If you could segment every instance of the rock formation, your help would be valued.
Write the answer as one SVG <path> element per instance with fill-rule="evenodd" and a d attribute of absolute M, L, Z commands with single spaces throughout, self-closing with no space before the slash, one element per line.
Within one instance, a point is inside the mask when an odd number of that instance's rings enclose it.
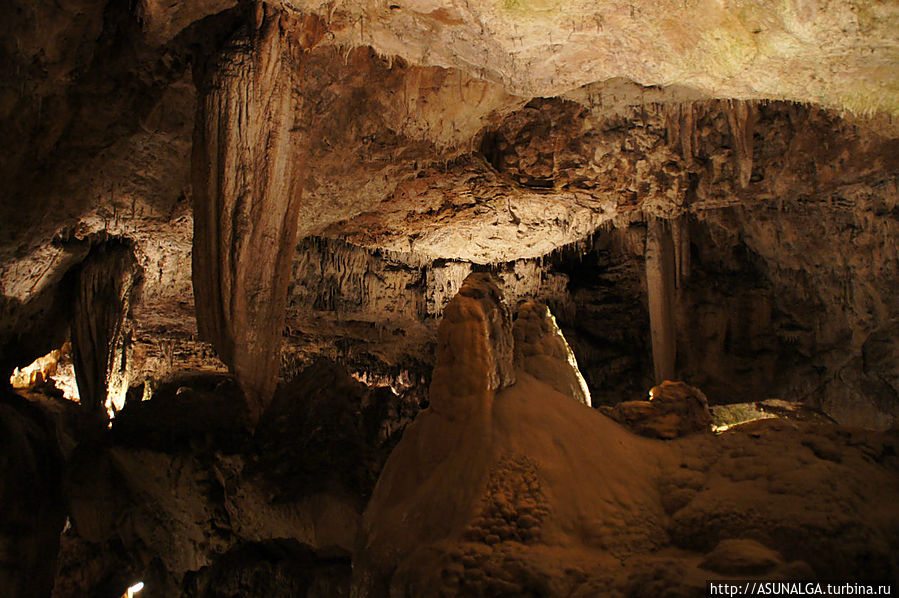
<path fill-rule="evenodd" d="M 72 349 L 81 405 L 91 414 L 103 413 L 103 410 L 122 409 L 124 395 L 128 388 L 129 348 L 130 339 L 126 335 L 125 320 L 130 308 L 133 290 L 139 276 L 131 247 L 116 241 L 111 241 L 93 247 L 74 275 L 75 295 L 72 310 Z"/>
<path fill-rule="evenodd" d="M 591 406 L 590 394 L 585 381 L 578 368 L 576 358 L 547 306 L 530 300 L 518 308 L 513 326 L 515 349 L 516 367 L 550 386 L 558 392 L 586 405 Z"/>
<path fill-rule="evenodd" d="M 695 592 L 700 579 L 733 570 L 790 579 L 829 572 L 895 580 L 894 456 L 899 397 L 899 97 L 895 2 L 654 2 L 518 0 L 482 3 L 247 0 L 161 1 L 10 0 L 0 13 L 0 373 L 16 387 L 3 412 L 3 531 L 4 587 L 46 595 L 52 563 L 57 562 L 56 596 L 118 596 L 142 580 L 144 596 L 255 594 L 338 595 L 357 592 L 643 596 Z M 665 380 L 680 380 L 704 394 L 662 401 Z M 404 429 L 403 439 L 372 496 L 373 484 Z M 353 542 L 368 504 L 364 543 Z M 720 435 L 708 434 L 708 406 Z"/>
<path fill-rule="evenodd" d="M 388 460 L 365 512 L 362 536 L 353 559 L 355 589 L 360 596 L 456 595 L 460 596 L 581 595 L 646 596 L 662 590 L 686 596 L 704 592 L 706 580 L 738 575 L 777 579 L 803 579 L 841 575 L 857 579 L 895 579 L 899 573 L 892 547 L 899 532 L 897 514 L 877 507 L 881 500 L 894 500 L 899 490 L 895 477 L 894 434 L 868 434 L 861 450 L 842 444 L 835 436 L 854 433 L 772 420 L 719 437 L 708 434 L 683 438 L 674 445 L 635 436 L 601 414 L 563 396 L 550 385 L 519 370 L 515 383 L 502 389 L 475 388 L 479 401 L 447 396 L 454 390 L 441 385 L 431 390 L 442 402 L 420 413 Z M 438 353 L 438 370 L 478 354 L 483 361 L 480 372 L 488 371 L 492 356 L 504 352 L 506 337 L 490 337 L 488 318 L 501 311 L 501 292 L 492 287 L 474 310 L 470 278 L 446 312 L 467 315 L 443 318 L 440 337 L 458 340 Z M 695 428 L 697 412 L 705 415 L 705 427 L 711 422 L 702 393 L 682 383 L 665 383 L 652 390 L 660 412 L 677 417 L 676 433 Z M 854 489 L 874 479 L 884 486 L 862 498 Z M 870 450 L 888 460 L 875 463 L 863 456 Z"/>
<path fill-rule="evenodd" d="M 0 544 L 3 548 L 0 558 L 0 585 L 6 595 L 12 598 L 36 598 L 49 596 L 56 578 L 56 565 L 61 532 L 65 523 L 66 514 L 61 485 L 63 461 L 50 421 L 41 410 L 24 399 L 4 391 L 0 400 L 0 435 L 2 446 L 2 477 L 0 481 Z"/>
<path fill-rule="evenodd" d="M 132 402 L 115 418 L 105 446 L 79 446 L 68 460 L 66 495 L 71 526 L 62 536 L 62 559 L 55 597 L 102 594 L 121 595 L 136 579 L 145 581 L 148 596 L 219 596 L 257 568 L 272 578 L 244 591 L 285 590 L 292 582 L 300 587 L 349 585 L 349 562 L 363 508 L 385 459 L 418 409 L 385 389 L 369 389 L 336 365 L 319 361 L 279 390 L 253 432 L 248 429 L 247 406 L 240 386 L 230 376 L 209 374 L 178 378 L 154 389 L 152 400 Z"/>
<path fill-rule="evenodd" d="M 648 224 L 645 260 L 646 266 L 646 280 L 651 329 L 653 359 L 656 382 L 672 379 L 676 376 L 676 344 L 674 320 L 675 251 L 669 224 L 654 220 Z"/>
<path fill-rule="evenodd" d="M 199 336 L 213 343 L 223 361 L 235 371 L 251 404 L 251 416 L 258 418 L 276 388 L 280 364 L 279 355 L 290 267 L 295 243 L 301 190 L 295 183 L 303 166 L 291 133 L 296 112 L 293 90 L 302 74 L 302 47 L 286 16 L 265 3 L 257 4 L 248 35 L 243 32 L 207 64 L 197 64 L 199 97 L 192 157 L 192 180 L 194 193 L 193 280 Z"/>
<path fill-rule="evenodd" d="M 473 273 L 465 279 L 456 297 L 444 311 L 443 318 L 448 323 L 438 330 L 437 363 L 432 379 L 430 402 L 436 411 L 458 412 L 463 413 L 469 409 L 468 401 L 489 400 L 490 395 L 515 382 L 512 327 L 510 313 L 500 291 L 489 274 Z M 476 411 L 478 405 L 471 405 Z"/>
<path fill-rule="evenodd" d="M 650 390 L 648 401 L 625 401 L 618 404 L 613 408 L 607 408 L 603 411 L 613 419 L 625 425 L 639 434 L 653 438 L 670 439 L 698 432 L 707 432 L 711 430 L 712 421 L 707 398 L 700 390 L 681 382 L 666 381 Z"/>

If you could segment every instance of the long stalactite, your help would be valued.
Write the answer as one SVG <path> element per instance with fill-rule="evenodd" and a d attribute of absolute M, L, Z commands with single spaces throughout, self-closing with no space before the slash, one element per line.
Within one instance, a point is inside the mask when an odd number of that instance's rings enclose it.
<path fill-rule="evenodd" d="M 267 4 L 256 4 L 250 28 L 237 33 L 213 62 L 197 66 L 199 98 L 192 157 L 194 224 L 193 251 L 193 282 L 199 336 L 213 343 L 221 359 L 233 370 L 245 391 L 252 415 L 257 419 L 278 384 L 279 356 L 291 262 L 294 254 L 301 189 L 299 185 L 301 162 L 292 131 L 296 112 L 295 83 L 302 72 L 302 49 L 314 35 L 314 23 L 302 30 L 307 36 L 298 35 L 291 18 Z"/>
<path fill-rule="evenodd" d="M 94 246 L 77 271 L 75 296 L 73 304 L 72 333 L 73 358 L 81 404 L 88 413 L 105 415 L 104 411 L 111 387 L 123 396 L 128 385 L 127 374 L 127 341 L 124 328 L 134 288 L 139 278 L 139 269 L 132 249 L 126 244 L 113 240 Z"/>

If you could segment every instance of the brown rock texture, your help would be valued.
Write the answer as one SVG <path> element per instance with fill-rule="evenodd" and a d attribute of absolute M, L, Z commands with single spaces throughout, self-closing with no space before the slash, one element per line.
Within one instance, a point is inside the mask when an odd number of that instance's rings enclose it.
<path fill-rule="evenodd" d="M 466 401 L 471 396 L 475 401 L 514 383 L 513 340 L 510 312 L 494 279 L 490 274 L 474 273 L 466 278 L 453 301 L 445 308 L 443 317 L 447 324 L 438 331 L 437 348 L 438 362 L 432 380 L 430 400 L 435 410 L 450 412 L 467 409 L 465 404 L 456 405 L 456 401 Z"/>
<path fill-rule="evenodd" d="M 37 598 L 47 596 L 53 587 L 60 539 L 66 516 L 62 490 L 63 459 L 56 441 L 52 423 L 41 410 L 24 399 L 3 390 L 0 399 L 0 447 L 0 497 L 3 507 L 0 511 L 0 583 L 5 595 L 11 598 Z"/>
<path fill-rule="evenodd" d="M 61 560 L 54 597 L 60 598 L 109 593 L 119 595 L 138 578 L 146 583 L 148 596 L 218 596 L 247 582 L 246 595 L 291 591 L 326 597 L 350 586 L 349 560 L 366 501 L 387 456 L 418 409 L 386 389 L 370 389 L 333 363 L 317 362 L 279 389 L 253 432 L 248 429 L 247 406 L 240 387 L 232 377 L 220 374 L 184 376 L 157 387 L 151 400 L 129 402 L 113 421 L 109 434 L 100 445 L 79 444 L 67 459 L 65 494 L 70 525 L 62 536 Z M 61 519 L 52 539 L 60 540 Z M 71 431 L 59 420 L 59 429 Z"/>
<path fill-rule="evenodd" d="M 285 312 L 289 267 L 295 244 L 301 189 L 294 184 L 296 170 L 302 168 L 291 134 L 296 109 L 293 89 L 301 70 L 299 42 L 291 36 L 287 16 L 264 4 L 257 5 L 250 33 L 232 41 L 221 55 L 201 68 L 192 167 L 194 222 L 193 251 L 193 278 L 197 324 L 201 338 L 212 342 L 223 361 L 235 371 L 251 404 L 251 415 L 257 419 L 277 386 L 281 335 Z"/>
<path fill-rule="evenodd" d="M 710 431 L 712 420 L 707 399 L 702 391 L 683 382 L 666 381 L 650 389 L 649 401 L 625 401 L 605 411 L 610 417 L 641 435 L 653 438 L 671 439 L 690 434 Z"/>
<path fill-rule="evenodd" d="M 647 6 L 622 21 L 609 12 L 599 30 L 588 6 L 514 6 L 418 11 L 414 5 L 320 7 L 270 3 L 258 22 L 249 7 L 206 1 L 183 7 L 148 1 L 131 8 L 117 5 L 104 17 L 72 3 L 59 12 L 45 3 L 30 4 L 8 27 L 9 79 L 24 84 L 8 101 L 10 147 L 32 149 L 8 161 L 11 182 L 2 212 L 12 225 L 2 230 L 2 343 L 10 370 L 60 346 L 58 280 L 84 256 L 78 241 L 103 232 L 135 242 L 135 256 L 147 274 L 143 294 L 134 306 L 134 382 L 160 378 L 181 368 L 226 368 L 198 338 L 194 313 L 226 302 L 244 316 L 223 307 L 200 328 L 226 358 L 237 335 L 220 321 L 214 336 L 211 321 L 254 319 L 253 296 L 267 325 L 239 324 L 249 342 L 239 342 L 248 364 L 266 356 L 267 368 L 241 365 L 242 377 L 270 387 L 281 344 L 287 373 L 320 356 L 343 360 L 353 369 L 387 377 L 414 370 L 416 379 L 427 378 L 434 361 L 435 317 L 473 266 L 500 271 L 549 304 L 577 355 L 593 397 L 607 403 L 640 397 L 660 377 L 647 373 L 645 225 L 654 218 L 675 219 L 675 374 L 701 386 L 715 402 L 776 397 L 815 401 L 843 421 L 888 428 L 896 414 L 890 333 L 897 302 L 886 281 L 895 276 L 894 228 L 896 129 L 882 103 L 889 103 L 889 89 L 853 95 L 860 105 L 834 100 L 864 73 L 891 71 L 889 44 L 880 44 L 893 9 L 854 10 L 829 5 L 795 10 L 779 5 L 738 14 L 716 5 L 692 21 L 689 38 L 701 45 L 745 39 L 807 40 L 807 54 L 788 44 L 760 45 L 757 61 L 710 88 L 723 63 L 653 37 L 637 61 L 618 52 L 590 57 L 578 50 L 594 36 L 623 49 L 646 37 L 646 23 L 680 31 L 680 21 L 661 17 L 690 14 L 698 7 Z M 291 86 L 292 99 L 280 123 L 291 122 L 291 150 L 304 155 L 275 184 L 304 192 L 295 218 L 302 240 L 293 251 L 293 275 L 270 259 L 238 259 L 219 275 L 198 273 L 211 299 L 194 300 L 190 277 L 194 228 L 239 222 L 237 211 L 223 210 L 206 224 L 195 222 L 191 208 L 206 187 L 191 182 L 190 149 L 213 156 L 207 129 L 216 125 L 209 103 L 238 101 L 222 88 L 213 97 L 212 75 L 233 51 L 248 82 L 266 77 L 250 67 L 259 21 L 275 21 L 287 46 L 305 49 Z M 312 238 L 343 245 L 369 258 L 320 264 L 321 275 L 341 283 L 340 291 L 291 276 L 311 275 L 318 251 Z M 446 58 L 445 51 L 507 36 L 510 28 L 520 32 L 482 56 Z M 642 66 L 665 69 L 675 55 L 696 66 L 657 80 L 634 75 Z M 597 278 L 565 255 L 596 247 Z M 286 327 L 278 315 L 281 284 L 290 292 Z M 537 22 L 573 32 L 544 46 L 546 29 Z M 268 170 L 244 182 L 258 197 Z M 420 53 L 424 39 L 442 39 L 450 45 Z M 47 42 L 39 28 L 52 26 L 67 34 Z M 254 293 L 275 276 L 272 301 Z M 244 268 L 245 291 L 227 281 Z M 209 180 L 244 177 L 226 168 Z M 355 290 L 373 291 L 357 310 Z M 521 90 L 528 86 L 544 89 L 539 99 Z M 222 157 L 252 164 L 236 150 Z M 582 61 L 604 63 L 581 73 Z M 252 123 L 260 136 L 272 123 Z M 657 41 L 666 51 L 653 64 Z M 827 60 L 810 59 L 828 47 Z M 384 43 L 404 52 L 384 54 Z"/>
<path fill-rule="evenodd" d="M 552 387 L 558 392 L 586 405 L 591 406 L 590 394 L 585 381 L 578 368 L 576 358 L 547 306 L 538 302 L 527 301 L 518 308 L 513 325 L 515 349 L 516 367 Z"/>
<path fill-rule="evenodd" d="M 361 596 L 459 595 L 464 596 L 574 595 L 645 596 L 661 590 L 677 595 L 700 595 L 707 580 L 739 575 L 784 579 L 847 575 L 867 579 L 897 579 L 899 567 L 892 550 L 899 528 L 895 509 L 883 508 L 899 491 L 895 477 L 895 434 L 883 434 L 773 420 L 756 422 L 718 436 L 702 433 L 665 442 L 635 436 L 608 418 L 572 400 L 521 371 L 514 384 L 498 391 L 484 391 L 485 401 L 472 405 L 459 402 L 420 413 L 386 464 L 364 516 L 361 539 L 354 557 L 354 586 Z M 682 383 L 665 383 L 653 389 L 653 402 L 669 413 L 709 415 L 702 394 Z M 878 491 L 859 495 L 857 489 L 877 479 Z M 440 327 L 471 326 L 471 322 L 445 319 Z M 471 312 L 470 320 L 483 320 L 488 311 Z"/>
<path fill-rule="evenodd" d="M 59 544 L 56 596 L 119 596 L 139 578 L 146 582 L 143 596 L 296 595 L 698 595 L 705 579 L 737 570 L 778 579 L 830 575 L 896 580 L 896 424 L 899 413 L 899 49 L 899 8 L 892 2 L 515 0 L 463 3 L 442 1 L 10 0 L 0 10 L 0 383 L 21 367 L 15 386 L 27 399 L 2 402 L 2 589 L 45 594 Z M 783 415 L 708 435 L 705 400 L 641 401 L 648 389 L 670 378 L 701 388 L 720 417 Z M 125 399 L 114 420 L 86 428 L 72 401 L 75 374 L 88 410 Z M 581 403 L 624 413 L 646 439 Z M 51 357 L 71 339 L 76 365 Z"/>
<path fill-rule="evenodd" d="M 115 400 L 115 409 L 120 409 L 123 403 L 120 399 L 128 388 L 129 352 L 130 335 L 126 334 L 126 317 L 130 309 L 133 293 L 140 276 L 131 247 L 114 241 L 93 246 L 74 276 L 75 294 L 72 310 L 72 352 L 81 403 L 87 413 L 96 414 L 103 413 L 108 400 Z"/>

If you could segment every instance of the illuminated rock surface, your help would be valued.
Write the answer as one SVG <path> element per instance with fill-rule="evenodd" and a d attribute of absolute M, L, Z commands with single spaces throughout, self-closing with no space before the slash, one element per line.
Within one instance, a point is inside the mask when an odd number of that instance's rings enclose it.
<path fill-rule="evenodd" d="M 358 588 L 408 583 L 467 591 L 556 593 L 654 595 L 718 568 L 770 565 L 784 576 L 869 570 L 895 579 L 894 432 L 899 412 L 899 61 L 897 5 L 889 2 L 622 2 L 569 0 L 311 2 L 11 0 L 0 14 L 0 368 L 28 401 L 5 397 L 3 573 L 20 572 L 2 586 L 47 594 L 50 565 L 58 555 L 57 596 L 118 596 L 142 579 L 142 595 L 345 595 L 357 564 L 368 572 Z M 414 534 L 398 538 L 371 518 L 368 540 L 403 550 L 372 555 L 354 542 L 363 510 L 386 457 L 421 407 L 427 408 L 405 438 L 422 450 L 401 449 L 378 486 L 418 512 Z M 764 414 L 779 416 L 706 435 L 705 409 L 664 412 L 641 401 L 663 380 L 682 380 L 705 393 L 718 429 Z M 665 441 L 638 437 L 600 413 L 631 409 L 630 423 Z M 125 262 L 97 257 L 117 245 L 128 249 Z M 522 502 L 522 518 L 506 522 L 506 505 Z M 115 417 L 109 430 L 98 406 L 109 404 Z M 368 511 L 392 518 L 379 498 Z M 429 475 L 444 470 L 452 488 Z"/>
<path fill-rule="evenodd" d="M 662 590 L 677 595 L 702 595 L 706 579 L 735 575 L 790 579 L 804 576 L 896 579 L 899 572 L 893 548 L 899 532 L 899 515 L 891 506 L 899 494 L 895 433 L 884 435 L 771 420 L 745 425 L 721 436 L 697 435 L 669 443 L 637 437 L 603 415 L 558 393 L 550 386 L 519 370 L 515 384 L 498 390 L 485 384 L 451 388 L 435 376 L 430 395 L 442 399 L 418 416 L 388 460 L 365 514 L 362 538 L 354 560 L 355 583 L 363 596 L 459 595 L 464 596 L 648 596 Z M 468 318 L 443 319 L 440 329 L 441 338 L 466 338 L 471 346 L 458 345 L 438 352 L 438 370 L 445 359 L 452 363 L 451 351 L 491 353 L 485 318 L 495 309 L 466 310 Z M 690 398 L 683 385 L 667 384 L 654 389 L 654 399 L 667 404 Z M 447 309 L 462 309 L 467 300 L 462 292 Z M 858 492 L 872 482 L 877 491 Z M 503 352 L 502 338 L 493 351 Z"/>

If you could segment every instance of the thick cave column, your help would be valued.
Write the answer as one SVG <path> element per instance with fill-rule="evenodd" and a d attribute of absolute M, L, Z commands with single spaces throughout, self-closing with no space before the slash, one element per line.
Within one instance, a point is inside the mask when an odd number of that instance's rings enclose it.
<path fill-rule="evenodd" d="M 111 390 L 122 395 L 127 388 L 127 340 L 124 333 L 125 318 L 129 310 L 132 291 L 140 273 L 132 249 L 123 243 L 111 241 L 93 247 L 77 271 L 74 282 L 76 287 L 71 328 L 74 366 L 81 404 L 90 413 L 105 416 L 104 408 Z"/>
<path fill-rule="evenodd" d="M 655 379 L 657 383 L 675 378 L 676 347 L 673 305 L 675 294 L 675 253 L 670 222 L 654 219 L 649 222 L 646 242 L 645 263 Z"/>
<path fill-rule="evenodd" d="M 221 359 L 233 370 L 246 393 L 253 419 L 257 419 L 276 388 L 280 362 L 279 356 L 291 262 L 294 253 L 301 188 L 296 145 L 292 138 L 295 110 L 294 85 L 301 67 L 299 41 L 288 36 L 296 28 L 287 24 L 287 16 L 266 4 L 255 5 L 250 27 L 234 37 L 220 55 L 206 65 L 197 65 L 199 99 L 192 158 L 193 204 L 194 208 L 193 281 L 199 336 L 213 343 Z"/>

